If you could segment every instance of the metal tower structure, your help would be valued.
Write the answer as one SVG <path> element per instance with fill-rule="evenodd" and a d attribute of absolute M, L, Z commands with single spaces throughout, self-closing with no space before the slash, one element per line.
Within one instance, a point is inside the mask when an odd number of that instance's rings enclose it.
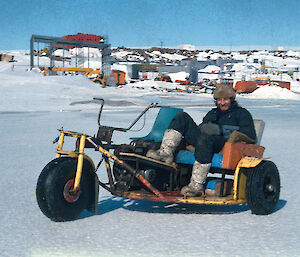
<path fill-rule="evenodd" d="M 82 41 L 78 41 L 68 40 L 57 37 L 53 37 L 37 35 L 32 35 L 30 41 L 30 65 L 31 69 L 35 67 L 34 62 L 34 43 L 44 43 L 49 45 L 49 49 L 50 67 L 54 67 L 55 60 L 54 59 L 53 52 L 57 49 L 64 49 L 70 46 L 78 48 L 84 47 L 101 49 L 102 53 L 102 68 L 104 75 L 110 76 L 111 54 L 111 45 L 106 43 L 98 43 Z M 88 55 L 88 59 L 89 61 L 89 57 Z"/>

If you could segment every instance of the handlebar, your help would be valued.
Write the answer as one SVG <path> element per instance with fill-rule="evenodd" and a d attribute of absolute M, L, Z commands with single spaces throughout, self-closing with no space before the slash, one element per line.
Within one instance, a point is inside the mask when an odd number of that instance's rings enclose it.
<path fill-rule="evenodd" d="M 96 100 L 101 101 L 101 105 L 100 110 L 98 116 L 98 121 L 97 122 L 99 127 L 100 125 L 100 120 L 103 107 L 104 103 L 104 99 L 100 98 L 93 98 L 93 100 Z"/>
<path fill-rule="evenodd" d="M 140 119 L 149 109 L 154 108 L 163 107 L 156 103 L 151 103 L 150 105 L 146 107 L 143 111 L 132 123 L 128 128 L 125 128 L 111 127 L 111 129 L 119 131 L 125 132 L 131 129 Z M 101 126 L 100 121 L 103 108 L 104 103 L 104 99 L 100 98 L 94 98 L 92 99 L 101 101 L 101 105 L 98 116 L 98 124 L 99 128 Z"/>

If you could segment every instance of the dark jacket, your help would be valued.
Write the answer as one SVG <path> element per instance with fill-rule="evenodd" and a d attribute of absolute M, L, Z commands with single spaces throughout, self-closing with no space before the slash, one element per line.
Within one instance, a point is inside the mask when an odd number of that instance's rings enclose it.
<path fill-rule="evenodd" d="M 218 124 L 222 127 L 223 125 L 238 126 L 238 131 L 239 131 L 245 134 L 256 141 L 256 133 L 255 131 L 253 119 L 250 113 L 246 109 L 241 107 L 234 101 L 231 105 L 231 106 L 228 111 L 223 112 L 219 109 L 218 108 L 214 108 L 206 114 L 206 115 L 203 119 L 203 123 L 207 123 L 210 122 Z"/>

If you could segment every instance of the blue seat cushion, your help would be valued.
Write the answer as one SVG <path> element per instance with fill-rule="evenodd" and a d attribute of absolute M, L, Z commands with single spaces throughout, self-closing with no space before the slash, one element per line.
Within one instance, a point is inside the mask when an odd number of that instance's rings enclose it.
<path fill-rule="evenodd" d="M 177 154 L 175 158 L 175 161 L 176 163 L 187 164 L 193 165 L 195 161 L 195 159 L 194 152 L 187 150 L 180 150 Z M 224 155 L 216 153 L 213 155 L 212 162 L 212 167 L 218 168 L 222 168 L 222 164 L 223 156 Z"/>
<path fill-rule="evenodd" d="M 212 161 L 212 165 L 210 166 L 217 168 L 222 168 L 223 156 L 222 154 L 216 153 L 213 155 Z"/>
<path fill-rule="evenodd" d="M 211 180 L 206 181 L 205 186 L 206 189 L 213 189 L 214 191 L 216 184 L 216 183 L 221 182 L 223 181 L 220 179 L 213 179 Z"/>
<path fill-rule="evenodd" d="M 175 158 L 175 162 L 177 163 L 186 164 L 194 165 L 193 164 L 195 161 L 194 152 L 187 150 L 180 150 L 177 154 Z"/>

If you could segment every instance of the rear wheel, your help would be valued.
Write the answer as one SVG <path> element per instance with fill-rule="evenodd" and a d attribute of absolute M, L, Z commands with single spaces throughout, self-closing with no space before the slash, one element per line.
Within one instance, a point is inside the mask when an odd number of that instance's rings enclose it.
<path fill-rule="evenodd" d="M 247 172 L 246 193 L 247 201 L 248 205 L 253 213 L 259 215 L 267 215 L 272 213 L 276 207 L 279 199 L 280 191 L 280 178 L 278 170 L 276 166 L 273 162 L 269 161 L 262 161 L 257 167 L 253 168 Z"/>
<path fill-rule="evenodd" d="M 59 158 L 52 161 L 44 168 L 40 175 L 37 183 L 36 194 L 38 204 L 42 212 L 49 218 L 54 221 L 68 221 L 73 220 L 80 215 L 83 210 L 88 207 L 89 202 L 92 196 L 92 189 L 91 187 L 92 177 L 89 172 L 89 166 L 85 160 L 79 189 L 77 192 L 72 192 L 77 166 L 77 159 L 66 157 L 63 158 Z"/>

